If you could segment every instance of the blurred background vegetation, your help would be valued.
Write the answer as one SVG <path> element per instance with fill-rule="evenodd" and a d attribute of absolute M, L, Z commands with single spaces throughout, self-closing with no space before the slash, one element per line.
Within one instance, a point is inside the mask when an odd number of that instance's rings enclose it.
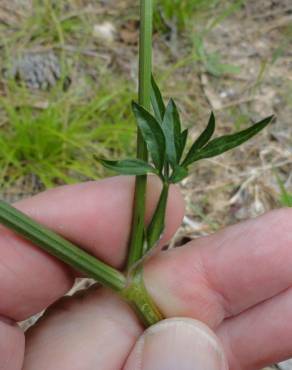
<path fill-rule="evenodd" d="M 33 194 L 52 186 L 101 178 L 107 175 L 92 155 L 114 158 L 128 157 L 135 152 L 135 126 L 129 103 L 136 97 L 138 36 L 139 27 L 138 0 L 0 0 L 0 53 L 1 57 L 0 94 L 0 179 L 1 197 L 9 201 Z M 188 204 L 182 233 L 190 238 L 211 232 L 224 225 L 260 214 L 269 209 L 292 203 L 292 44 L 292 5 L 290 0 L 157 0 L 155 4 L 154 32 L 154 70 L 166 99 L 173 96 L 180 107 L 185 125 L 195 137 L 206 124 L 211 109 L 217 115 L 217 133 L 226 133 L 247 127 L 250 123 L 273 113 L 277 115 L 277 122 L 262 134 L 241 148 L 220 158 L 207 160 L 195 166 L 191 177 L 181 185 Z"/>

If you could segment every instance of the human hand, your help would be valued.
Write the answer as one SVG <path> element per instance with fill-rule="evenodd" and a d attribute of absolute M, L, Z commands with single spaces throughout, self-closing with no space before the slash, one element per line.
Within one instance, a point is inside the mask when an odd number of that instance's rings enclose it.
<path fill-rule="evenodd" d="M 259 369 L 266 364 L 282 360 L 292 355 L 291 345 L 292 331 L 291 316 L 292 252 L 291 209 L 272 211 L 265 216 L 230 227 L 214 235 L 194 241 L 183 247 L 159 253 L 145 265 L 145 285 L 166 317 L 190 317 L 167 319 L 143 333 L 143 329 L 131 309 L 114 294 L 103 288 L 91 289 L 74 297 L 61 298 L 71 287 L 76 274 L 48 255 L 3 227 L 0 233 L 0 364 L 1 370 L 90 370 L 94 369 L 105 370 L 152 370 L 197 369 L 219 370 L 224 369 L 237 370 Z M 21 202 L 17 206 L 26 213 L 116 267 L 121 267 L 124 261 L 131 220 L 131 203 L 133 191 L 133 178 L 113 178 L 98 182 L 58 188 Z M 172 188 L 168 210 L 165 240 L 169 239 L 180 223 L 183 215 L 183 204 L 178 191 Z M 13 322 L 24 319 L 55 303 L 35 327 L 28 332 L 25 347 L 23 334 Z M 151 179 L 147 215 L 153 211 L 159 192 L 159 186 L 155 179 Z"/>

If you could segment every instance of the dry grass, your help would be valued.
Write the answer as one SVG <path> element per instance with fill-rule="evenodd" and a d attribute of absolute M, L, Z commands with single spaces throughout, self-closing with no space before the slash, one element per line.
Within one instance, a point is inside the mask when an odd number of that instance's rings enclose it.
<path fill-rule="evenodd" d="M 289 191 L 292 187 L 292 127 L 291 123 L 292 59 L 291 50 L 287 46 L 292 27 L 291 21 L 284 24 L 277 20 L 285 18 L 289 3 L 281 2 L 278 7 L 271 8 L 267 2 L 255 2 L 247 1 L 245 8 L 224 20 L 208 33 L 205 39 L 205 47 L 209 54 L 218 53 L 222 56 L 222 64 L 240 67 L 236 74 L 228 72 L 216 77 L 206 71 L 206 66 L 201 67 L 199 74 L 201 93 L 209 103 L 207 110 L 211 108 L 217 113 L 217 122 L 218 132 L 225 133 L 245 125 L 248 120 L 255 120 L 270 114 L 275 114 L 278 120 L 266 131 L 241 148 L 218 158 L 203 162 L 194 168 L 194 173 L 183 185 L 183 190 L 187 199 L 188 209 L 186 223 L 186 229 L 191 237 L 211 232 L 220 227 L 248 218 L 253 217 L 279 206 L 279 188 L 275 173 L 279 175 Z M 203 126 L 197 122 L 193 130 L 195 136 Z M 272 24 L 276 27 L 266 27 Z"/>

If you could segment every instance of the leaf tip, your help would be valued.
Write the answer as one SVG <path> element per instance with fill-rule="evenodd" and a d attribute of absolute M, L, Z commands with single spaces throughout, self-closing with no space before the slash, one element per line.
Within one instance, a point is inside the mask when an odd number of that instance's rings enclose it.
<path fill-rule="evenodd" d="M 275 114 L 271 114 L 273 115 L 268 116 L 266 119 L 268 123 L 267 124 L 274 122 L 276 122 L 277 118 Z"/>
<path fill-rule="evenodd" d="M 131 103 L 132 109 L 136 109 L 138 105 L 133 99 Z"/>

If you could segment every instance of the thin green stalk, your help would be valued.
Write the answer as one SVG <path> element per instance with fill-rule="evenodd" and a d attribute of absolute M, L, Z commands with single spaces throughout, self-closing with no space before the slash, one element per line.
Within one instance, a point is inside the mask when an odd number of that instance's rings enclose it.
<path fill-rule="evenodd" d="M 161 237 L 165 228 L 165 221 L 166 209 L 168 197 L 169 189 L 169 184 L 164 182 L 163 187 L 154 215 L 150 224 L 147 230 L 147 243 L 145 243 L 147 248 L 144 252 L 144 254 L 154 247 Z"/>
<path fill-rule="evenodd" d="M 95 258 L 70 242 L 56 234 L 42 225 L 41 225 L 7 203 L 0 201 L 0 223 L 4 225 L 26 239 L 30 241 L 59 260 L 64 262 L 68 265 L 101 283 L 103 285 L 115 291 L 132 306 L 146 327 L 154 324 L 163 319 L 163 318 L 152 299 L 149 295 L 144 285 L 142 269 L 133 269 L 128 278 L 120 272 Z"/>
<path fill-rule="evenodd" d="M 143 106 L 145 109 L 150 110 L 151 102 L 151 84 L 152 62 L 152 27 L 153 7 L 152 0 L 140 0 L 140 39 L 139 62 L 139 104 Z M 132 267 L 135 263 L 141 259 L 143 255 L 144 227 L 145 206 L 146 198 L 147 176 L 137 176 L 136 180 L 133 215 L 132 232 L 129 247 L 129 252 L 127 264 L 128 269 Z M 146 145 L 139 130 L 138 129 L 137 138 L 137 158 L 147 161 L 148 155 Z"/>
<path fill-rule="evenodd" d="M 20 235 L 43 249 L 50 254 L 88 276 L 96 280 L 105 286 L 110 288 L 118 292 L 122 291 L 126 285 L 126 278 L 122 273 L 100 261 L 73 244 L 31 219 L 27 216 L 5 202 L 1 201 L 0 204 L 0 222 Z"/>
<path fill-rule="evenodd" d="M 143 106 L 146 109 L 150 110 L 151 102 L 151 85 L 152 63 L 152 29 L 153 7 L 152 0 L 140 0 L 140 39 L 139 62 L 139 104 Z"/>
<path fill-rule="evenodd" d="M 131 273 L 129 285 L 121 292 L 122 297 L 127 300 L 136 312 L 146 327 L 153 325 L 160 321 L 164 318 L 150 296 L 145 287 L 143 279 L 143 268 L 138 268 Z"/>

